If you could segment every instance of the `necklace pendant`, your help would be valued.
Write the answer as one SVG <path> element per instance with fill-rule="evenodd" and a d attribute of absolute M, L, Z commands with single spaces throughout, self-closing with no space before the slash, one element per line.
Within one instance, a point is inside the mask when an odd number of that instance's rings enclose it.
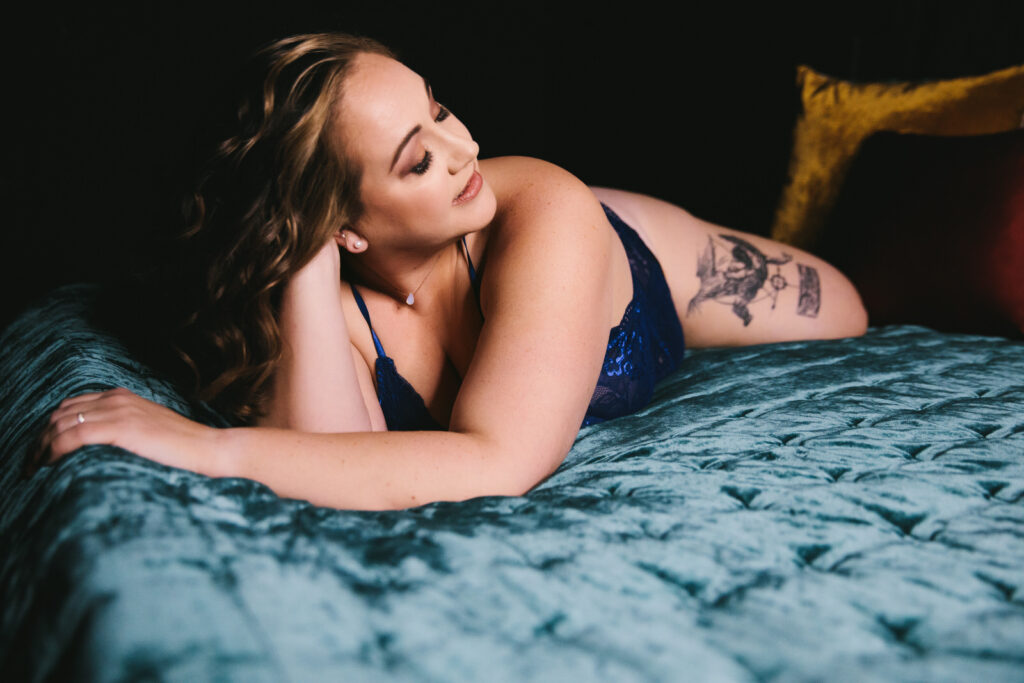
<path fill-rule="evenodd" d="M 414 294 L 410 292 L 405 300 L 405 303 L 410 306 L 414 304 L 415 301 Z"/>

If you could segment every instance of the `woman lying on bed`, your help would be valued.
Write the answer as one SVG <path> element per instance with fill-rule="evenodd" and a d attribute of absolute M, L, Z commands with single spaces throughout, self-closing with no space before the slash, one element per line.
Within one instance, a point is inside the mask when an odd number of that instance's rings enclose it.
<path fill-rule="evenodd" d="M 488 495 L 521 495 L 556 470 L 572 445 L 580 426 L 635 412 L 649 402 L 654 384 L 677 367 L 684 354 L 683 329 L 689 346 L 735 345 L 860 335 L 867 317 L 851 283 L 829 265 L 802 251 L 704 222 L 675 206 L 640 194 L 588 187 L 567 171 L 534 158 L 483 159 L 467 128 L 435 98 L 428 83 L 375 42 L 333 33 L 287 38 L 262 51 L 251 66 L 255 80 L 236 110 L 233 126 L 203 170 L 190 206 L 185 242 L 192 253 L 178 286 L 192 310 L 172 341 L 196 378 L 195 394 L 249 427 L 209 428 L 122 389 L 79 395 L 61 402 L 41 440 L 41 462 L 53 462 L 87 443 L 110 443 L 156 461 L 217 477 L 240 476 L 263 482 L 280 495 L 338 508 L 389 509 Z"/>

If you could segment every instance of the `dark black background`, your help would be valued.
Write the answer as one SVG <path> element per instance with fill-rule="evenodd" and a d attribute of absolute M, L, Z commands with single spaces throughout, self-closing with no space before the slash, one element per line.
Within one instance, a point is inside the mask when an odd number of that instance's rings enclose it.
<path fill-rule="evenodd" d="M 803 62 L 832 75 L 858 80 L 943 78 L 982 73 L 1024 62 L 1024 2 L 946 2 L 766 3 L 754 10 L 739 2 L 677 3 L 671 12 L 643 2 L 624 2 L 617 13 L 551 3 L 336 2 L 328 3 L 232 3 L 101 6 L 94 4 L 24 6 L 26 18 L 6 22 L 4 95 L 7 199 L 2 242 L 3 270 L 0 327 L 34 298 L 60 283 L 84 280 L 113 281 L 152 246 L 155 226 L 167 223 L 183 156 L 201 114 L 241 59 L 268 40 L 303 31 L 340 30 L 371 35 L 391 46 L 411 67 L 428 76 L 439 99 L 459 114 L 480 144 L 482 157 L 513 154 L 541 157 L 565 167 L 587 183 L 640 191 L 674 201 L 704 219 L 766 235 L 785 176 L 797 106 L 793 67 Z"/>

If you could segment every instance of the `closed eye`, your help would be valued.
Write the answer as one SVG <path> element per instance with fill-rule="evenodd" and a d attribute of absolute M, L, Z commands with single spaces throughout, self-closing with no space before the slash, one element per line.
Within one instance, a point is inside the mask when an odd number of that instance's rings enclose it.
<path fill-rule="evenodd" d="M 423 175 L 428 171 L 432 162 L 433 156 L 429 150 L 425 150 L 423 159 L 410 169 L 413 174 Z M 451 112 L 445 107 L 439 104 L 440 110 L 434 120 L 438 123 L 442 122 L 450 116 Z"/>
<path fill-rule="evenodd" d="M 411 172 L 420 175 L 422 175 L 426 173 L 430 166 L 432 161 L 432 154 L 429 150 L 425 150 L 424 156 L 421 161 L 411 168 Z"/>
<path fill-rule="evenodd" d="M 423 158 L 409 170 L 414 174 L 423 175 L 429 170 L 433 159 L 433 155 L 429 150 L 425 150 Z M 450 117 L 451 113 L 447 108 L 442 105 L 438 104 L 439 110 L 433 121 L 440 123 Z M 433 93 L 427 80 L 424 77 L 424 83 L 428 97 L 433 102 Z"/>

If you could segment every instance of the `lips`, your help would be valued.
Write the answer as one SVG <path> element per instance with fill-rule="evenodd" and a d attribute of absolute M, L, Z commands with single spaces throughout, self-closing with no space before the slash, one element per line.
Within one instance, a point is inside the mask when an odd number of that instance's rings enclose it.
<path fill-rule="evenodd" d="M 452 204 L 457 206 L 468 202 L 475 198 L 482 187 L 483 181 L 482 177 L 478 171 L 474 171 L 466 185 L 458 196 L 453 200 Z"/>

